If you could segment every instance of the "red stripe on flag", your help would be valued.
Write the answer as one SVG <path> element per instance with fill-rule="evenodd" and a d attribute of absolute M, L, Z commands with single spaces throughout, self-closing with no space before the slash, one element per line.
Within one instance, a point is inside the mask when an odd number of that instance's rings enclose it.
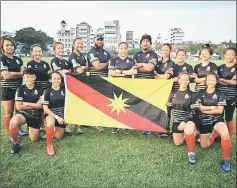
<path fill-rule="evenodd" d="M 134 129 L 139 130 L 145 130 L 157 132 L 167 132 L 167 130 L 160 126 L 154 123 L 149 120 L 144 118 L 133 112 L 128 109 L 125 108 L 126 112 L 120 111 L 119 117 L 115 111 L 111 113 L 110 114 L 112 107 L 105 106 L 112 103 L 111 102 L 106 96 L 105 96 L 96 91 L 85 84 L 69 75 L 65 75 L 66 77 L 66 85 L 68 90 L 92 106 L 96 108 L 105 114 L 126 125 Z"/>

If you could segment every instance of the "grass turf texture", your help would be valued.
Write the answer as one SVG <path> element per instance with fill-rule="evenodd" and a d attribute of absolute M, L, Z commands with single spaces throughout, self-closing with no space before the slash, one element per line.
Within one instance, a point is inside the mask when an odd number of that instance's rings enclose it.
<path fill-rule="evenodd" d="M 106 129 L 105 132 L 98 132 L 93 128 L 83 128 L 85 135 L 77 135 L 73 134 L 70 136 L 66 135 L 61 141 L 54 140 L 56 154 L 52 157 L 48 156 L 46 152 L 46 141 L 30 142 L 28 137 L 21 137 L 22 149 L 19 155 L 11 155 L 10 152 L 11 145 L 5 130 L 2 119 L 1 120 L 1 177 L 2 187 L 48 187 L 52 188 L 65 187 L 139 187 L 149 187 L 153 188 L 162 187 L 227 187 L 236 187 L 236 136 L 234 136 L 231 151 L 231 161 L 232 169 L 230 173 L 225 173 L 220 170 L 220 163 L 222 159 L 222 153 L 220 147 L 220 143 L 216 143 L 210 148 L 206 150 L 202 150 L 197 142 L 196 147 L 197 163 L 193 165 L 188 164 L 186 144 L 176 147 L 172 142 L 172 138 L 157 138 L 155 134 L 147 136 L 143 135 L 141 131 L 130 131 L 130 135 L 116 134 L 111 134 L 111 129 Z M 46 61 L 52 58 L 42 58 Z M 22 128 L 26 129 L 25 124 Z M 3 110 L 1 116 L 3 118 Z"/>

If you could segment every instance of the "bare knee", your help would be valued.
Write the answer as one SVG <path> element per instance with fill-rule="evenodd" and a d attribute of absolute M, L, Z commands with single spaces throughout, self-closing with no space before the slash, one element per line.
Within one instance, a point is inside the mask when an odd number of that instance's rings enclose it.
<path fill-rule="evenodd" d="M 47 116 L 46 121 L 47 128 L 48 127 L 54 127 L 55 125 L 55 121 L 53 117 L 49 116 Z"/>
<path fill-rule="evenodd" d="M 185 141 L 180 141 L 174 140 L 174 144 L 177 146 L 181 146 L 184 142 Z"/>
<path fill-rule="evenodd" d="M 210 147 L 210 144 L 204 143 L 200 143 L 200 147 L 203 149 L 206 149 Z"/>
<path fill-rule="evenodd" d="M 31 142 L 39 141 L 38 140 L 38 138 L 40 137 L 36 136 L 29 136 Z"/>
<path fill-rule="evenodd" d="M 12 118 L 10 121 L 10 129 L 15 129 L 19 127 L 18 122 L 15 118 Z"/>

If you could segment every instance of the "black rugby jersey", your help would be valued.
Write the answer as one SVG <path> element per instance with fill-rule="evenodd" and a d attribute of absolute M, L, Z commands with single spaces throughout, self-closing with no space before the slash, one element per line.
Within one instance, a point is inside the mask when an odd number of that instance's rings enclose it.
<path fill-rule="evenodd" d="M 147 63 L 145 64 L 152 63 L 155 67 L 156 65 L 158 60 L 158 56 L 154 51 L 150 50 L 147 52 L 145 52 L 141 51 L 134 55 L 133 59 L 135 59 L 137 63 Z M 153 70 L 150 72 L 140 72 L 138 69 L 137 74 L 136 76 L 135 74 L 135 78 L 139 78 L 152 79 L 154 78 L 154 74 Z"/>
<path fill-rule="evenodd" d="M 36 86 L 34 88 L 30 89 L 25 85 L 21 85 L 17 90 L 15 96 L 15 101 L 19 101 L 33 103 L 37 103 L 39 101 L 42 94 L 42 89 Z M 35 119 L 41 119 L 42 109 L 27 109 L 23 111 L 19 111 L 19 112 L 23 113 L 28 116 L 27 117 Z"/>
<path fill-rule="evenodd" d="M 105 50 L 102 48 L 96 47 L 92 47 L 92 48 L 87 54 L 87 58 L 90 69 L 90 76 L 98 76 L 107 77 L 108 75 L 108 69 L 103 70 L 99 71 L 95 70 L 93 66 L 92 67 L 92 62 L 95 61 L 99 61 L 99 63 L 106 63 L 111 59 L 111 55 Z"/>
<path fill-rule="evenodd" d="M 175 68 L 175 63 L 170 59 L 169 58 L 166 62 L 162 63 L 162 60 L 158 61 L 157 65 L 155 67 L 155 72 L 158 74 L 165 74 L 166 71 L 170 69 L 172 69 L 174 72 Z M 170 78 L 172 78 L 173 75 L 172 74 Z"/>
<path fill-rule="evenodd" d="M 43 89 L 47 89 L 45 88 L 49 87 L 50 83 L 49 81 L 50 77 L 49 75 L 51 71 L 50 67 L 48 63 L 44 61 L 42 61 L 39 63 L 33 60 L 27 63 L 27 68 L 31 68 L 35 71 L 36 75 L 36 79 L 35 84 L 36 85 L 41 88 Z"/>
<path fill-rule="evenodd" d="M 202 90 L 198 92 L 196 96 L 197 96 L 194 101 L 194 103 L 200 103 L 204 106 L 225 106 L 226 104 L 226 99 L 224 95 L 220 92 L 216 90 L 213 92 L 214 93 L 208 94 L 206 90 Z M 198 119 L 200 124 L 205 125 L 211 125 L 220 121 L 223 121 L 223 112 L 222 114 L 218 114 L 212 115 L 205 114 L 200 111 L 198 114 Z"/>
<path fill-rule="evenodd" d="M 63 118 L 64 118 L 64 113 L 65 95 L 65 89 L 63 88 L 61 88 L 57 91 L 50 87 L 45 90 L 44 90 L 42 98 L 42 103 L 43 105 L 47 105 L 50 110 L 55 114 Z"/>
<path fill-rule="evenodd" d="M 237 67 L 235 63 L 233 66 L 229 67 L 228 68 L 225 64 L 218 67 L 218 74 L 219 78 L 223 78 L 224 79 L 229 80 L 233 79 L 234 76 L 236 76 L 236 69 Z M 236 85 L 219 85 L 218 84 L 217 89 L 224 94 L 227 100 L 229 100 L 235 98 L 236 98 Z"/>
<path fill-rule="evenodd" d="M 188 72 L 191 76 L 194 72 L 193 71 L 193 67 L 190 65 L 186 63 L 184 63 L 184 64 L 180 66 L 177 64 L 175 64 L 173 77 L 178 77 L 181 72 Z M 173 91 L 177 91 L 179 89 L 179 85 L 178 82 L 174 82 L 173 85 L 172 89 Z"/>
<path fill-rule="evenodd" d="M 171 108 L 171 114 L 174 123 L 180 123 L 183 121 L 187 123 L 188 121 L 192 121 L 192 114 L 190 106 L 192 103 L 195 97 L 195 93 L 188 89 L 185 91 L 175 91 L 171 92 L 171 93 L 166 104 L 169 111 Z"/>
<path fill-rule="evenodd" d="M 133 68 L 135 69 L 135 65 L 136 63 L 134 59 L 128 57 L 124 59 L 121 59 L 121 58 L 117 56 L 118 57 L 112 58 L 113 59 L 109 60 L 109 64 L 108 69 L 115 70 L 117 69 L 122 71 L 123 70 L 129 70 Z M 127 75 L 125 76 L 122 77 L 128 78 L 132 78 L 132 75 Z"/>
<path fill-rule="evenodd" d="M 217 75 L 217 65 L 215 63 L 209 62 L 208 65 L 207 65 L 203 67 L 201 63 L 200 63 L 196 65 L 195 65 L 194 69 L 194 73 L 196 73 L 198 78 L 202 78 L 206 77 L 209 73 L 216 73 Z M 198 83 L 197 82 L 195 89 L 197 91 L 201 90 L 206 89 L 206 85 L 201 85 Z"/>
<path fill-rule="evenodd" d="M 1 58 L 1 72 L 5 71 L 14 72 L 21 72 L 21 70 L 23 63 L 22 59 L 18 58 L 20 57 L 13 56 L 13 59 L 10 58 L 5 55 L 2 55 Z M 1 86 L 2 88 L 6 88 L 17 89 L 22 83 L 22 77 L 20 77 L 16 79 L 4 79 L 1 75 Z"/>
<path fill-rule="evenodd" d="M 87 61 L 83 54 L 79 53 L 81 54 L 78 55 L 73 52 L 69 55 L 69 57 L 68 61 L 72 68 L 72 72 L 76 74 L 76 69 L 77 67 L 86 66 L 87 62 Z"/>
<path fill-rule="evenodd" d="M 50 64 L 52 71 L 56 71 L 65 69 L 66 70 L 70 70 L 72 68 L 67 60 L 58 58 L 59 57 L 55 57 L 51 60 Z"/>

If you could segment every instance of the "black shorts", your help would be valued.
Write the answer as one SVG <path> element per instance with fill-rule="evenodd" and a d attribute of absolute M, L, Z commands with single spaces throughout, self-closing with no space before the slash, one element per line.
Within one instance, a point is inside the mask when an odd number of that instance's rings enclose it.
<path fill-rule="evenodd" d="M 15 99 L 15 97 L 16 89 L 6 88 L 1 88 L 1 97 L 2 101 L 10 101 Z"/>
<path fill-rule="evenodd" d="M 200 134 L 208 134 L 213 132 L 214 127 L 217 123 L 221 122 L 225 123 L 224 122 L 223 118 L 219 118 L 219 120 L 217 121 L 212 122 L 212 124 L 205 125 L 197 122 L 195 122 L 195 125 L 198 125 L 198 129 Z"/>
<path fill-rule="evenodd" d="M 40 129 L 41 125 L 41 119 L 39 119 L 29 118 L 26 114 L 21 112 L 17 112 L 17 114 L 19 114 L 23 115 L 26 120 L 27 126 L 35 129 Z"/>
<path fill-rule="evenodd" d="M 58 127 L 66 129 L 64 128 L 66 128 L 66 124 L 59 124 L 57 120 L 57 119 L 54 118 L 55 122 L 55 126 Z M 47 119 L 45 118 L 49 115 L 47 114 L 44 115 L 45 119 Z"/>
<path fill-rule="evenodd" d="M 185 131 L 181 131 L 178 129 L 178 125 L 179 126 L 181 122 L 174 122 L 172 126 L 172 133 L 182 133 Z"/>
<path fill-rule="evenodd" d="M 226 100 L 227 105 L 223 108 L 225 108 L 225 118 L 226 122 L 231 121 L 233 120 L 233 116 L 236 106 L 236 98 L 232 98 L 234 99 Z"/>

